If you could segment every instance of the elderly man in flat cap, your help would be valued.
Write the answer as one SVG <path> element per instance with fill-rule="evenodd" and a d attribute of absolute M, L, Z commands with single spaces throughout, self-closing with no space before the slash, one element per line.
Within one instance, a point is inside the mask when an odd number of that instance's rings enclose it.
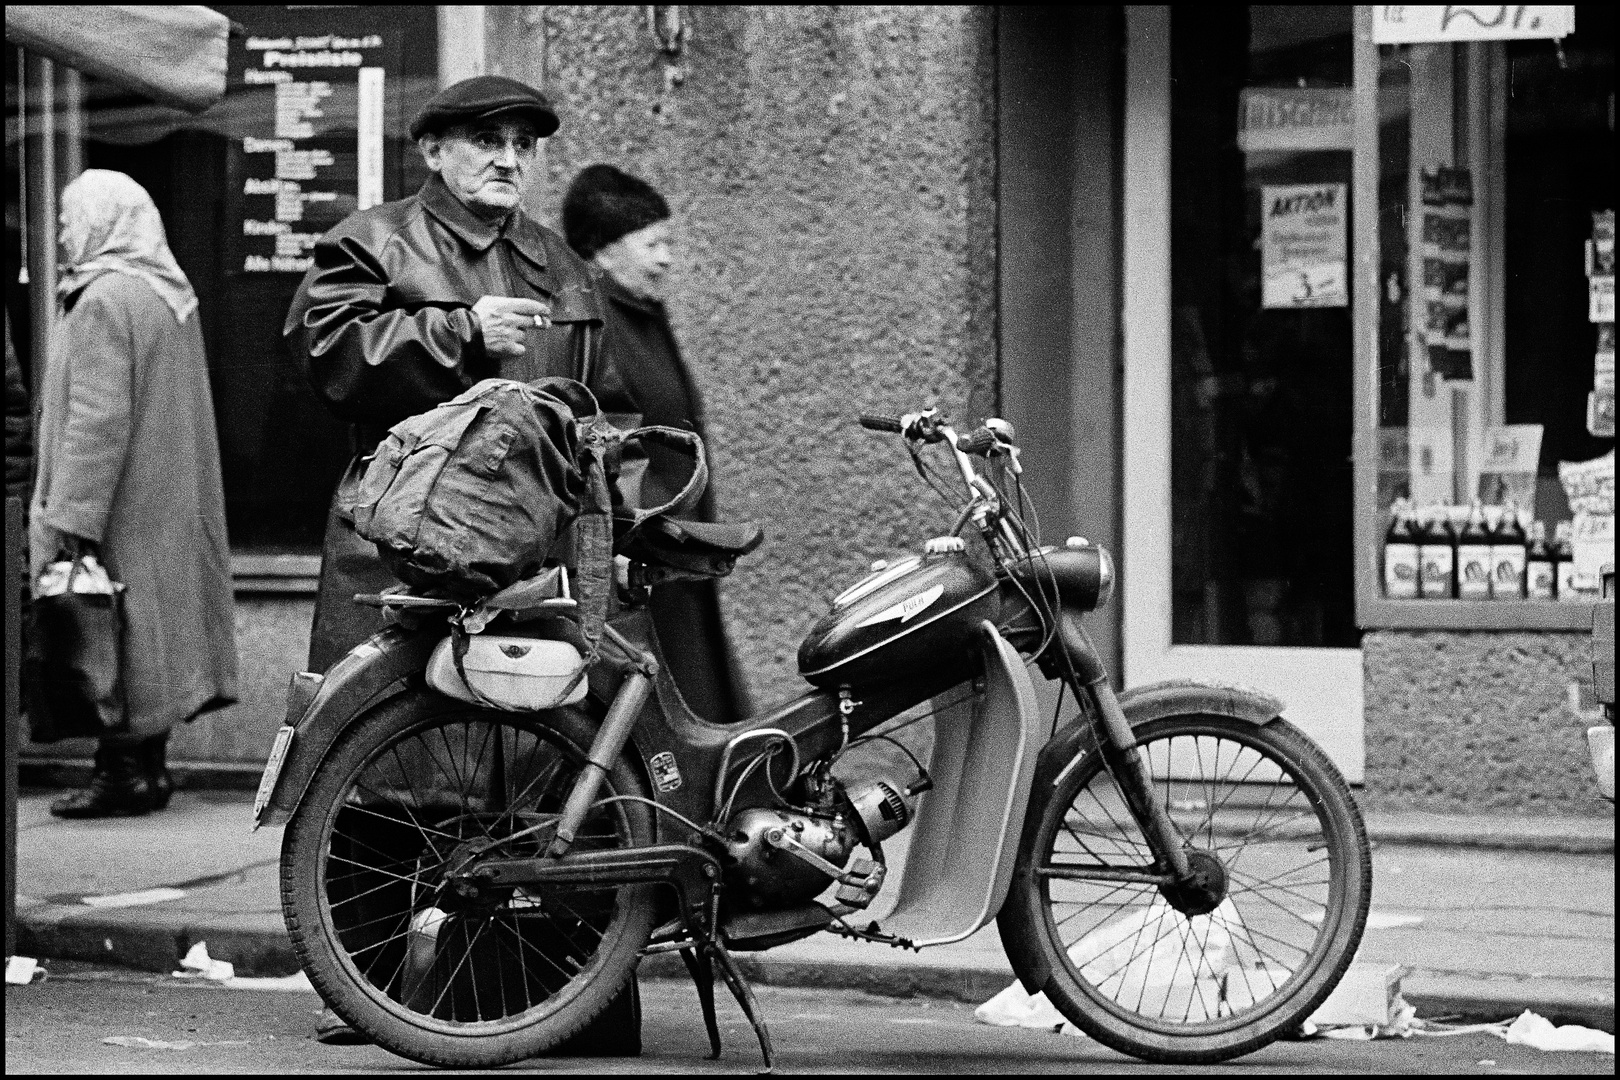
<path fill-rule="evenodd" d="M 338 416 L 353 423 L 355 457 L 339 485 L 339 496 L 359 482 L 361 456 L 372 451 L 391 425 L 452 398 L 484 377 L 507 377 L 526 381 L 553 374 L 596 383 L 603 315 L 589 269 L 556 234 L 538 224 L 522 208 L 522 198 L 538 177 L 538 142 L 558 130 L 559 118 L 541 93 L 513 79 L 483 75 L 454 84 L 428 101 L 409 128 L 432 174 L 417 194 L 354 213 L 316 242 L 313 263 L 293 301 L 284 329 L 295 354 L 307 357 L 307 372 L 316 391 Z M 378 612 L 352 603 L 356 592 L 375 592 L 395 583 L 369 545 L 337 511 L 335 497 L 328 524 L 308 669 L 320 673 L 384 624 Z"/>
<path fill-rule="evenodd" d="M 558 130 L 559 119 L 544 96 L 521 81 L 482 75 L 447 87 L 424 106 L 409 129 L 433 175 L 414 196 L 356 212 L 321 238 L 285 323 L 284 334 L 307 363 L 312 385 L 338 416 L 352 422 L 356 456 L 340 483 L 338 496 L 359 482 L 361 456 L 372 451 L 391 425 L 454 397 L 482 378 L 570 377 L 599 388 L 602 314 L 592 272 L 559 236 L 538 224 L 522 210 L 523 195 L 539 177 L 538 142 Z M 328 522 L 308 668 L 320 673 L 384 625 L 379 613 L 353 603 L 355 593 L 376 592 L 395 583 L 371 546 L 337 510 L 337 496 Z M 596 1021 L 560 1051 L 639 1054 L 639 1004 L 633 980 Z M 327 1042 L 365 1041 L 328 1008 L 316 1036 Z"/>

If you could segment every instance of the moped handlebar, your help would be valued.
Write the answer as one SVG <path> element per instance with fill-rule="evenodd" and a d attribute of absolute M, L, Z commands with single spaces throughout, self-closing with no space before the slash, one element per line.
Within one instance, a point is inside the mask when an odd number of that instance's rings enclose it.
<path fill-rule="evenodd" d="M 862 427 L 873 431 L 898 434 L 902 432 L 902 425 L 899 418 L 891 415 L 862 413 L 859 417 L 859 422 Z"/>
<path fill-rule="evenodd" d="M 979 428 L 965 436 L 957 435 L 942 418 L 931 412 L 899 417 L 886 414 L 861 413 L 857 420 L 863 428 L 877 432 L 902 434 L 906 437 L 927 443 L 947 441 L 959 452 L 986 457 L 1002 442 L 996 430 L 988 425 Z"/>

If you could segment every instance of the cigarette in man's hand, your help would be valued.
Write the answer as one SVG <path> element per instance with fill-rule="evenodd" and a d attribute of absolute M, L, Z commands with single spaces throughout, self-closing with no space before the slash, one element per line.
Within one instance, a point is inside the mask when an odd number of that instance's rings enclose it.
<path fill-rule="evenodd" d="M 535 325 L 540 328 L 545 328 L 550 324 L 546 316 L 538 315 L 534 315 L 533 320 Z"/>

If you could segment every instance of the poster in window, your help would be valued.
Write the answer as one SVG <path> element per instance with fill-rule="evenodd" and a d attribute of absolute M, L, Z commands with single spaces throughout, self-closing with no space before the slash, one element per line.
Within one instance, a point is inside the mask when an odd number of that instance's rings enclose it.
<path fill-rule="evenodd" d="M 1469 293 L 1472 241 L 1472 182 L 1469 170 L 1442 167 L 1422 172 L 1421 246 L 1423 274 L 1422 287 L 1424 322 L 1421 332 L 1429 369 L 1448 381 L 1467 381 L 1473 378 Z"/>
<path fill-rule="evenodd" d="M 1306 185 L 1262 185 L 1262 304 L 1267 309 L 1348 307 L 1346 185 L 1341 183 Z"/>
<path fill-rule="evenodd" d="M 1594 367 L 1594 387 L 1588 397 L 1587 428 L 1594 437 L 1613 438 L 1615 415 L 1614 248 L 1614 210 L 1594 211 L 1592 235 L 1586 246 L 1586 270 L 1589 280 L 1589 320 L 1596 324 L 1596 345 Z"/>
<path fill-rule="evenodd" d="M 228 265 L 235 273 L 303 273 L 311 263 L 311 249 L 320 235 L 355 210 L 384 201 L 384 149 L 388 110 L 399 68 L 399 43 L 387 30 L 350 35 L 320 32 L 308 25 L 304 33 L 292 35 L 250 34 L 240 46 L 233 42 L 229 77 L 234 101 L 243 112 L 240 170 L 228 193 Z"/>

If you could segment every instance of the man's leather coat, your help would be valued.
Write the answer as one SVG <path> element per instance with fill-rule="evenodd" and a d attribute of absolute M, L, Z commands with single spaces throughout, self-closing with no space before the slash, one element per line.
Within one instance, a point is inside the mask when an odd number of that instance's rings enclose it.
<path fill-rule="evenodd" d="M 296 294 L 283 331 L 297 355 L 305 356 L 310 383 L 337 415 L 354 423 L 355 455 L 339 484 L 339 494 L 359 481 L 361 456 L 371 452 L 392 424 L 449 400 L 484 377 L 530 380 L 550 375 L 576 378 L 596 392 L 605 410 L 613 410 L 623 392 L 600 360 L 602 309 L 590 268 L 556 235 L 518 209 L 501 224 L 486 222 L 462 205 L 435 174 L 417 195 L 354 213 L 316 242 L 313 263 Z M 352 603 L 356 592 L 375 592 L 394 584 L 374 550 L 335 509 L 336 495 L 327 527 L 309 666 L 319 673 L 383 624 L 379 612 Z M 472 305 L 484 295 L 538 299 L 551 306 L 550 327 L 530 330 L 525 355 L 516 359 L 487 356 Z"/>

